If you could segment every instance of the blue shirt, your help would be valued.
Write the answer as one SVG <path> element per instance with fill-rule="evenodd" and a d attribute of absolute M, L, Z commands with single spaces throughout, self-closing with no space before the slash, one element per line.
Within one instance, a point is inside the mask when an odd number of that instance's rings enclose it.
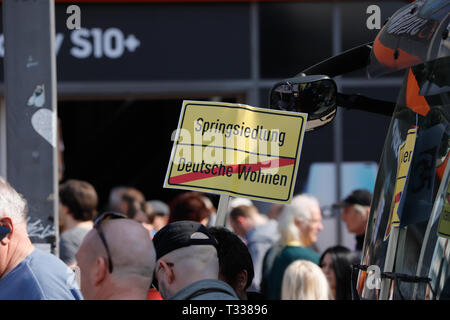
<path fill-rule="evenodd" d="M 0 300 L 79 300 L 83 299 L 79 287 L 75 280 L 75 275 L 72 269 L 71 269 L 55 256 L 38 249 L 34 249 L 32 253 L 30 254 L 13 269 L 0 279 Z"/>

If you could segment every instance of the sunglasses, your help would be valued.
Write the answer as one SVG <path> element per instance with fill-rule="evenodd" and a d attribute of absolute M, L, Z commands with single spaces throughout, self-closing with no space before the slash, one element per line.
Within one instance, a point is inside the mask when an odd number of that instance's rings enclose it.
<path fill-rule="evenodd" d="M 105 221 L 117 219 L 125 219 L 128 217 L 124 214 L 115 212 L 105 212 L 96 218 L 94 222 L 94 229 L 96 229 L 98 233 L 100 238 L 102 241 L 107 253 L 108 262 L 109 268 L 109 272 L 112 273 L 113 271 L 113 266 L 110 251 L 106 241 L 106 239 L 103 232 L 102 233 L 101 224 Z"/>
<path fill-rule="evenodd" d="M 1 240 L 6 237 L 6 235 L 10 233 L 11 231 L 11 229 L 3 226 L 0 226 L 0 240 Z"/>
<path fill-rule="evenodd" d="M 156 289 L 154 290 L 159 290 L 157 278 L 156 280 L 156 273 L 158 273 L 162 268 L 158 266 L 157 266 L 155 270 L 154 276 L 153 279 L 151 286 L 151 288 Z M 165 262 L 168 266 L 172 268 L 174 267 L 174 263 L 169 262 Z"/>

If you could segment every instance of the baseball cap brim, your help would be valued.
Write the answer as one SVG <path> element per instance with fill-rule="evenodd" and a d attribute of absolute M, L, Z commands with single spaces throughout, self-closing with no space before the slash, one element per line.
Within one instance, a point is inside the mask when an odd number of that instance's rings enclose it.
<path fill-rule="evenodd" d="M 343 201 L 338 202 L 333 204 L 332 207 L 332 208 L 337 209 L 343 208 L 350 205 L 352 205 L 355 203 L 350 203 L 343 200 Z"/>
<path fill-rule="evenodd" d="M 355 204 L 366 206 L 370 206 L 371 202 L 372 195 L 368 190 L 362 189 L 357 189 L 359 190 L 355 190 L 343 200 L 332 205 L 333 208 L 341 208 L 352 205 L 357 205 Z"/>

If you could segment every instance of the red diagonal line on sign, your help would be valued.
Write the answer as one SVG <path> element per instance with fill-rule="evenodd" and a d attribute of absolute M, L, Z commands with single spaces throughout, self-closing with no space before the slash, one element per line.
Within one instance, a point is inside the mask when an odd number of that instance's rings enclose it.
<path fill-rule="evenodd" d="M 285 166 L 294 164 L 295 159 L 285 158 L 278 158 L 280 159 L 266 161 L 264 162 L 259 162 L 251 164 L 240 164 L 245 166 L 247 172 L 249 167 L 251 171 L 257 171 L 260 169 L 266 169 Z M 193 172 L 180 175 L 170 178 L 169 181 L 170 184 L 181 184 L 197 180 L 220 176 L 218 174 L 213 174 L 210 169 L 210 173 L 207 174 L 202 172 Z M 227 168 L 229 167 L 233 168 L 232 174 L 238 173 L 239 164 L 224 166 L 225 167 L 224 171 L 227 172 Z M 217 173 L 218 173 L 219 169 L 217 169 Z"/>
<path fill-rule="evenodd" d="M 396 195 L 395 199 L 395 203 L 399 202 L 400 200 L 400 199 L 402 192 L 400 192 Z"/>

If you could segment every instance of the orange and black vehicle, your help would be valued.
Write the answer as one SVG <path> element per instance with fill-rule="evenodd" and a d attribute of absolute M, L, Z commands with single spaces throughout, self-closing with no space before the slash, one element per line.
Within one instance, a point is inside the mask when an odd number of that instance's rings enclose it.
<path fill-rule="evenodd" d="M 394 299 L 441 300 L 450 298 L 450 166 L 448 162 L 450 146 L 450 2 L 446 0 L 417 0 L 398 10 L 385 24 L 372 43 L 367 43 L 321 62 L 301 72 L 297 76 L 278 83 L 273 86 L 270 97 L 270 106 L 274 108 L 308 113 L 308 130 L 315 130 L 329 123 L 334 119 L 338 107 L 362 110 L 391 116 L 391 121 L 380 161 L 365 238 L 362 258 L 359 265 L 353 265 L 353 299 Z M 366 69 L 369 77 L 377 77 L 393 73 L 403 73 L 403 82 L 396 102 L 384 101 L 357 95 L 339 93 L 333 77 L 362 68 Z"/>

